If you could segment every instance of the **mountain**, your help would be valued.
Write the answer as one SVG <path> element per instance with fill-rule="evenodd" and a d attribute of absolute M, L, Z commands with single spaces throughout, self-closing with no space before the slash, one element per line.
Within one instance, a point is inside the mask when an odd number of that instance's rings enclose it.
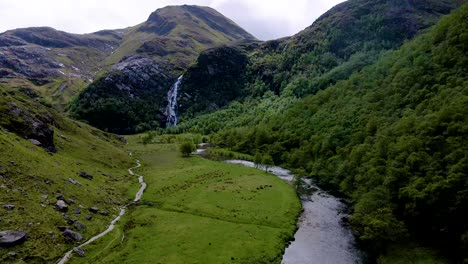
<path fill-rule="evenodd" d="M 198 56 L 204 50 L 227 43 L 231 44 L 254 41 L 256 39 L 232 22 L 211 8 L 185 5 L 165 7 L 154 12 L 146 22 L 130 30 L 124 38 L 121 46 L 108 58 L 108 62 L 120 62 L 111 67 L 109 71 L 86 88 L 72 105 L 71 112 L 73 117 L 86 122 L 101 129 L 123 134 L 140 132 L 161 127 L 165 127 L 167 118 L 165 114 L 167 103 L 167 94 L 172 84 Z M 137 54 L 131 56 L 127 54 Z"/>
<path fill-rule="evenodd" d="M 236 151 L 252 155 L 271 155 L 275 162 L 296 170 L 297 174 L 314 180 L 322 186 L 338 192 L 350 201 L 352 212 L 348 220 L 368 249 L 378 257 L 380 263 L 401 263 L 411 259 L 415 262 L 426 263 L 462 263 L 467 257 L 468 220 L 465 213 L 468 206 L 467 158 L 468 108 L 467 64 L 468 8 L 466 4 L 443 18 L 433 27 L 394 51 L 386 52 L 374 63 L 350 74 L 350 76 L 317 92 L 301 98 L 294 93 L 285 93 L 279 96 L 267 91 L 263 97 L 233 103 L 227 108 L 208 115 L 199 116 L 179 126 L 179 132 L 200 132 L 209 134 L 214 144 Z M 303 83 L 290 83 L 286 89 L 302 87 Z"/>
<path fill-rule="evenodd" d="M 154 63 L 167 65 L 168 74 L 175 76 L 184 71 L 196 58 L 201 51 L 223 44 L 256 39 L 230 20 L 211 8 L 195 6 L 171 6 L 157 10 L 142 24 L 124 29 L 112 30 L 104 30 L 90 34 L 72 34 L 45 27 L 10 30 L 0 34 L 0 82 L 7 84 L 11 87 L 31 89 L 37 91 L 42 99 L 62 112 L 66 111 L 71 101 L 86 87 L 96 79 L 110 71 L 116 70 L 114 66 L 127 57 L 136 56 L 150 58 Z"/>
<path fill-rule="evenodd" d="M 107 63 L 114 64 L 118 62 L 124 57 L 135 54 L 144 54 L 157 60 L 161 58 L 170 63 L 180 72 L 186 69 L 202 51 L 208 48 L 232 42 L 247 40 L 255 40 L 255 38 L 229 19 L 225 17 L 214 9 L 207 7 L 188 5 L 181 6 L 170 6 L 156 10 L 149 16 L 148 20 L 141 24 L 132 28 L 125 36 L 121 46 L 116 50 L 114 54 L 107 59 Z"/>
<path fill-rule="evenodd" d="M 301 97 L 315 93 L 345 78 L 378 60 L 386 51 L 395 49 L 436 23 L 441 16 L 449 13 L 460 4 L 456 0 L 433 1 L 424 0 L 398 1 L 380 0 L 376 1 L 362 0 L 345 1 L 334 7 L 319 18 L 309 27 L 291 37 L 260 43 L 253 42 L 235 45 L 247 55 L 247 63 L 237 63 L 233 70 L 220 70 L 213 76 L 213 69 L 229 68 L 229 62 L 222 46 L 218 51 L 209 51 L 209 57 L 202 53 L 196 65 L 190 66 L 184 75 L 178 101 L 181 102 L 179 115 L 189 118 L 200 112 L 210 111 L 221 108 L 234 99 L 238 100 L 249 96 L 258 97 L 270 90 L 278 95 L 288 93 Z M 216 96 L 225 93 L 222 97 Z"/>

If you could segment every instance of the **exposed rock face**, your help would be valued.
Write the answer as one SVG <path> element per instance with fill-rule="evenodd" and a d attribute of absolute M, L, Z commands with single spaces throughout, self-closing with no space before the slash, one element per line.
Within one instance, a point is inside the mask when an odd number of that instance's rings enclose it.
<path fill-rule="evenodd" d="M 199 57 L 196 64 L 188 69 L 183 78 L 179 93 L 179 112 L 181 116 L 188 111 L 191 114 L 203 111 L 213 111 L 224 106 L 233 100 L 238 99 L 244 95 L 243 87 L 245 82 L 245 75 L 248 59 L 245 53 L 239 48 L 226 46 L 212 49 L 202 53 Z"/>
<path fill-rule="evenodd" d="M 26 239 L 26 233 L 22 231 L 1 231 L 0 234 L 0 246 L 12 246 L 17 245 L 23 243 Z"/>
<path fill-rule="evenodd" d="M 31 140 L 32 143 L 40 143 L 40 146 L 50 152 L 56 152 L 56 148 L 54 142 L 54 131 L 48 126 L 51 125 L 57 126 L 57 125 L 51 114 L 46 113 L 36 114 L 37 113 L 32 113 L 28 110 L 14 103 L 8 103 L 8 109 L 5 111 L 0 111 L 0 114 L 8 116 L 8 119 L 4 119 L 6 123 L 0 123 L 4 127 L 20 136 Z"/>
<path fill-rule="evenodd" d="M 104 57 L 112 52 L 114 47 L 119 46 L 122 36 L 115 31 L 110 31 L 113 33 L 100 32 L 93 34 L 80 35 L 72 34 L 45 27 L 37 27 L 12 30 L 0 34 L 0 70 L 0 78 L 5 77 L 20 77 L 29 79 L 35 81 L 42 81 L 46 79 L 65 76 L 67 69 L 82 68 L 77 75 L 67 77 L 82 78 L 90 78 L 93 74 L 90 66 L 96 66 L 91 64 L 91 62 L 83 63 L 87 56 L 79 56 L 85 54 L 92 54 L 98 57 Z M 67 57 L 71 64 L 63 63 L 60 57 Z M 78 46 L 82 49 L 73 49 Z M 104 35 L 108 36 L 105 38 L 101 37 Z"/>
<path fill-rule="evenodd" d="M 132 133 L 158 127 L 165 122 L 164 111 L 167 104 L 166 98 L 166 94 L 175 78 L 170 75 L 163 64 L 159 64 L 147 57 L 135 56 L 126 59 L 112 68 L 112 72 L 106 77 L 99 79 L 89 86 L 80 96 L 72 109 L 73 115 L 78 119 L 82 119 L 99 128 L 113 133 L 124 134 Z"/>
<path fill-rule="evenodd" d="M 67 238 L 68 238 L 75 241 L 81 241 L 83 238 L 84 237 L 80 234 L 69 229 L 66 229 L 62 234 Z"/>

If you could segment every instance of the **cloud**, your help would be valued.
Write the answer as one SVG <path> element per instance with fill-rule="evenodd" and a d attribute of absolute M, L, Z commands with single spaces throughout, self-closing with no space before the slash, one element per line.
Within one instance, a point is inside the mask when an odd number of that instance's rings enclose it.
<path fill-rule="evenodd" d="M 16 28 L 39 26 L 47 26 L 73 33 L 87 33 L 105 29 L 123 28 L 136 25 L 146 20 L 150 13 L 159 8 L 169 5 L 192 4 L 210 6 L 221 12 L 258 38 L 264 40 L 293 35 L 311 24 L 316 18 L 335 5 L 343 0 L 239 0 L 132 0 L 82 0 L 78 1 L 70 0 L 0 0 L 0 32 Z"/>

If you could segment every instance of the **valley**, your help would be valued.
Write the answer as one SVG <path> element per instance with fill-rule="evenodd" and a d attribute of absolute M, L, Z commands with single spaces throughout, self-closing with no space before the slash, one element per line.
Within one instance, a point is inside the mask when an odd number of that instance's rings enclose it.
<path fill-rule="evenodd" d="M 15 29 L 0 33 L 0 263 L 274 263 L 451 264 L 468 263 L 468 39 L 468 3 L 464 0 L 349 0 L 338 4 L 297 34 L 279 39 L 260 41 L 227 17 L 210 7 L 192 5 L 170 6 L 157 9 L 138 25 L 86 34 L 73 34 L 46 27 Z M 208 149 L 200 151 L 195 148 L 200 144 Z"/>

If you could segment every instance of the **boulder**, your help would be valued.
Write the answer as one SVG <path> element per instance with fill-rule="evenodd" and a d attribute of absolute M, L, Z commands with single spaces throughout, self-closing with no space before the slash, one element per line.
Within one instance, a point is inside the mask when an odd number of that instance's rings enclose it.
<path fill-rule="evenodd" d="M 31 139 L 29 140 L 33 145 L 40 146 L 43 144 L 41 142 L 35 139 Z"/>
<path fill-rule="evenodd" d="M 89 208 L 89 211 L 93 213 L 97 213 L 99 210 L 100 209 L 96 206 L 92 206 L 94 207 Z"/>
<path fill-rule="evenodd" d="M 73 247 L 73 252 L 77 254 L 78 256 L 83 257 L 85 256 L 85 251 L 80 247 L 75 247 L 74 249 Z"/>
<path fill-rule="evenodd" d="M 77 230 L 84 231 L 86 230 L 86 225 L 77 221 L 74 223 L 74 226 Z"/>
<path fill-rule="evenodd" d="M 62 234 L 67 238 L 68 238 L 75 241 L 81 241 L 83 238 L 84 237 L 80 234 L 69 229 L 66 229 Z"/>
<path fill-rule="evenodd" d="M 4 205 L 3 208 L 7 210 L 14 210 L 15 206 L 13 205 Z"/>
<path fill-rule="evenodd" d="M 26 239 L 26 233 L 22 231 L 1 231 L 0 234 L 0 246 L 12 246 L 17 245 L 23 243 Z"/>
<path fill-rule="evenodd" d="M 80 208 L 76 207 L 75 209 L 74 207 L 74 212 L 76 215 L 80 215 L 81 213 L 81 212 Z"/>
<path fill-rule="evenodd" d="M 68 205 L 62 200 L 58 200 L 56 203 L 56 209 L 59 211 L 67 211 L 68 209 Z"/>
<path fill-rule="evenodd" d="M 104 216 L 108 216 L 109 214 L 109 212 L 103 210 L 99 213 Z"/>
<path fill-rule="evenodd" d="M 92 216 L 91 215 L 87 215 L 89 216 L 86 216 L 86 218 L 88 221 L 92 220 Z"/>
<path fill-rule="evenodd" d="M 82 170 L 79 174 L 79 176 L 86 179 L 91 180 L 93 179 L 93 176 L 92 175 L 87 173 L 83 171 Z"/>
<path fill-rule="evenodd" d="M 76 185 L 83 185 L 81 183 L 76 180 L 72 179 L 73 178 L 68 178 L 68 181 L 73 184 Z"/>

